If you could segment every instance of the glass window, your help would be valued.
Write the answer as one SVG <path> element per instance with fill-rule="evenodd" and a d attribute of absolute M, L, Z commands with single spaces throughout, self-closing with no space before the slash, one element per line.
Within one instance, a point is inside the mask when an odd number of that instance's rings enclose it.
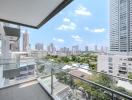
<path fill-rule="evenodd" d="M 112 57 L 109 57 L 108 60 L 110 62 L 112 62 L 113 58 L 112 60 Z"/>

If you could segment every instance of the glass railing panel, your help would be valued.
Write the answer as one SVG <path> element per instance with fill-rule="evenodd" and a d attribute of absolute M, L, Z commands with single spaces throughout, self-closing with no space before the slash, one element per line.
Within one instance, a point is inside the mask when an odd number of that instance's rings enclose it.
<path fill-rule="evenodd" d="M 50 81 L 51 83 L 49 87 L 50 88 L 50 92 L 54 95 L 60 96 L 61 98 L 60 100 L 81 100 L 128 100 L 131 98 L 132 98 L 130 94 L 129 94 L 119 87 L 118 88 L 116 87 L 117 83 L 117 80 L 123 80 L 119 77 L 117 77 L 105 74 L 106 73 L 100 73 L 93 71 L 89 69 L 80 68 L 72 68 L 64 70 L 63 71 L 64 64 L 59 63 L 54 63 L 50 61 L 46 61 L 45 64 L 45 69 L 44 71 L 47 73 L 49 73 Z M 61 90 L 60 90 L 61 92 L 58 94 L 57 95 L 56 89 L 59 85 L 59 89 L 63 89 L 63 87 L 65 91 Z M 50 75 L 51 73 L 51 68 L 53 68 L 53 79 Z M 50 69 L 48 72 L 46 71 L 47 69 L 46 67 L 48 67 L 48 69 Z M 65 90 L 65 87 L 67 87 L 69 88 Z M 80 71 L 82 72 L 84 73 L 80 73 Z M 46 77 L 46 74 L 42 74 L 45 75 Z M 63 94 L 62 96 L 61 91 Z M 131 80 L 126 80 L 129 81 Z M 53 83 L 53 87 L 52 85 Z M 65 96 L 64 94 L 65 92 Z M 47 63 L 47 66 L 46 65 Z M 79 72 L 78 70 L 79 69 Z M 74 77 L 75 76 L 77 77 Z M 89 82 L 86 82 L 87 81 Z"/>
<path fill-rule="evenodd" d="M 19 60 L 21 59 L 0 59 L 0 82 L 1 82 L 0 86 L 1 88 L 4 87 L 9 86 L 15 84 L 17 84 L 24 81 L 31 80 L 35 78 L 36 78 L 36 64 L 33 60 L 27 59 L 23 60 L 25 59 Z"/>
<path fill-rule="evenodd" d="M 2 86 L 5 86 L 20 82 L 24 80 L 29 80 L 34 78 L 38 78 L 39 81 L 42 85 L 52 96 L 58 100 L 129 100 L 129 98 L 132 98 L 131 91 L 129 91 L 121 87 L 117 86 L 117 82 L 123 81 L 127 82 L 131 84 L 132 82 L 132 81 L 125 78 L 118 77 L 116 76 L 108 75 L 105 73 L 100 73 L 92 70 L 79 67 L 71 67 L 73 68 L 64 69 L 62 68 L 66 65 L 63 63 L 57 63 L 52 61 L 48 61 L 36 59 L 27 59 L 15 60 L 13 59 L 8 61 L 2 60 L 4 61 L 0 60 L 2 62 L 1 63 L 0 67 L 4 69 L 3 71 L 1 74 L 2 76 L 3 74 L 4 85 Z M 10 68 L 7 70 L 6 70 L 3 68 L 6 66 Z M 15 68 L 13 67 L 16 66 Z"/>
<path fill-rule="evenodd" d="M 97 72 L 90 69 L 87 69 L 79 67 L 77 68 L 75 67 L 71 69 L 70 70 L 69 72 L 74 75 L 80 77 L 85 78 L 83 79 L 89 80 L 96 83 L 100 85 L 102 85 L 108 88 L 110 88 L 122 93 L 127 95 L 132 96 L 132 80 L 124 77 L 115 76 L 109 75 L 105 73 L 101 72 Z"/>

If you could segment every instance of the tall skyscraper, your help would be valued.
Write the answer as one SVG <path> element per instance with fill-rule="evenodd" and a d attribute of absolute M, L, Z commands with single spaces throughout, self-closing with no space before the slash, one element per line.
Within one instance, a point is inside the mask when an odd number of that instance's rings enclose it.
<path fill-rule="evenodd" d="M 76 46 L 72 46 L 72 54 L 75 55 L 79 53 L 79 46 L 77 44 Z"/>
<path fill-rule="evenodd" d="M 96 44 L 94 47 L 94 51 L 97 52 L 98 50 L 98 46 Z"/>
<path fill-rule="evenodd" d="M 88 52 L 89 50 L 88 46 L 85 46 L 85 52 Z"/>
<path fill-rule="evenodd" d="M 23 51 L 28 51 L 29 49 L 29 35 L 27 31 L 24 33 L 23 34 Z"/>
<path fill-rule="evenodd" d="M 65 47 L 61 48 L 60 49 L 60 53 L 63 54 L 64 54 L 68 56 L 70 53 L 70 52 L 69 48 Z"/>
<path fill-rule="evenodd" d="M 115 52 L 123 52 L 128 53 L 132 52 L 132 0 L 110 0 L 110 51 Z"/>
<path fill-rule="evenodd" d="M 104 47 L 102 46 L 101 45 L 100 52 L 104 52 Z"/>
<path fill-rule="evenodd" d="M 49 53 L 53 53 L 57 50 L 56 49 L 53 43 L 51 43 L 47 48 L 47 49 Z"/>
<path fill-rule="evenodd" d="M 43 44 L 42 43 L 38 43 L 35 45 L 35 49 L 38 50 L 43 50 Z"/>

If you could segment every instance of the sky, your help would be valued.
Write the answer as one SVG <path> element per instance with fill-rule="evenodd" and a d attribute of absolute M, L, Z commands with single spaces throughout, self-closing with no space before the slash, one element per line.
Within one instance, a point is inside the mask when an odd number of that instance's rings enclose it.
<path fill-rule="evenodd" d="M 53 43 L 57 48 L 64 47 L 69 47 L 69 48 L 74 45 L 79 45 L 80 48 L 84 48 L 86 45 L 90 47 L 91 49 L 96 45 L 98 45 L 98 47 L 102 46 L 106 46 L 109 47 L 109 5 L 108 0 L 75 0 L 65 8 L 48 22 L 39 29 L 24 28 L 24 30 L 27 30 L 29 34 L 31 47 L 34 48 L 34 45 L 37 43 L 43 43 L 45 47 L 45 49 L 48 44 Z"/>

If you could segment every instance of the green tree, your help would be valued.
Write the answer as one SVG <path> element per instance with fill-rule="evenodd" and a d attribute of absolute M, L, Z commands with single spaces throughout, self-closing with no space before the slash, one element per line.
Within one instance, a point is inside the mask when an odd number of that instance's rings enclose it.
<path fill-rule="evenodd" d="M 115 91 L 116 90 L 123 93 L 127 93 L 128 92 L 124 89 L 126 88 L 120 87 L 115 87 Z"/>
<path fill-rule="evenodd" d="M 72 55 L 71 57 L 71 61 L 76 61 L 76 56 Z"/>
<path fill-rule="evenodd" d="M 75 85 L 76 83 L 78 87 L 82 87 L 84 90 L 85 91 L 87 92 L 90 97 L 89 98 L 89 99 L 92 98 L 92 100 L 110 100 L 110 99 L 107 94 L 103 93 L 105 92 L 100 89 L 94 86 L 88 84 L 80 80 L 76 80 L 75 83 Z"/>
<path fill-rule="evenodd" d="M 38 65 L 37 70 L 38 68 L 39 73 L 43 73 L 44 69 L 45 69 L 45 65 Z"/>
<path fill-rule="evenodd" d="M 97 82 L 97 83 L 107 87 L 112 87 L 113 83 L 113 81 L 111 77 L 105 74 L 96 74 L 95 79 L 94 77 L 93 81 Z"/>
<path fill-rule="evenodd" d="M 71 86 L 72 88 L 74 84 L 74 83 L 73 79 L 68 75 L 64 72 L 58 72 L 60 73 L 56 73 L 56 77 L 59 81 L 63 83 Z"/>
<path fill-rule="evenodd" d="M 129 72 L 128 74 L 128 78 L 131 79 L 132 79 L 132 72 Z"/>
<path fill-rule="evenodd" d="M 61 60 L 65 63 L 67 63 L 71 60 L 67 57 L 62 57 Z"/>
<path fill-rule="evenodd" d="M 132 79 L 132 72 L 129 72 L 128 74 L 128 78 L 131 79 Z M 132 80 L 130 80 L 131 85 L 132 84 Z M 132 94 L 131 93 L 131 95 L 132 95 Z"/>
<path fill-rule="evenodd" d="M 97 70 L 97 64 L 93 64 L 89 63 L 89 65 L 90 69 L 95 70 Z"/>

